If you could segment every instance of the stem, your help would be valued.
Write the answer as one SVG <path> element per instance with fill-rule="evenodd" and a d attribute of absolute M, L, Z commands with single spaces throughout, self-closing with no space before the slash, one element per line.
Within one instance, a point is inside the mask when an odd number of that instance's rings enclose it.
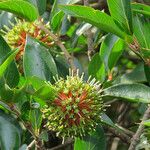
<path fill-rule="evenodd" d="M 148 107 L 147 110 L 146 110 L 141 122 L 136 132 L 133 136 L 131 140 L 131 143 L 128 150 L 135 150 L 136 146 L 138 143 L 140 139 L 141 133 L 142 135 L 144 128 L 144 124 L 142 123 L 150 117 L 150 107 Z"/>
<path fill-rule="evenodd" d="M 73 58 L 72 57 L 67 50 L 63 44 L 55 34 L 54 34 L 49 30 L 41 23 L 39 26 L 40 29 L 42 30 L 51 37 L 52 37 L 54 41 L 60 48 L 64 54 L 64 56 L 65 56 L 67 60 L 70 65 L 71 69 L 76 72 L 76 66 L 74 64 Z"/>
<path fill-rule="evenodd" d="M 87 41 L 88 45 L 87 43 L 88 47 L 88 51 L 87 54 L 90 62 L 91 60 L 92 55 L 94 52 L 94 45 L 93 38 L 93 34 L 90 29 L 86 32 L 87 37 Z M 84 0 L 84 6 L 89 6 L 89 0 Z"/>

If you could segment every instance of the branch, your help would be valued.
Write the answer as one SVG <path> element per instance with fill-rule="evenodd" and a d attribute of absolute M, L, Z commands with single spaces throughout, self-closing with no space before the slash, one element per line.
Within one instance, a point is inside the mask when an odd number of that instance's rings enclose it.
<path fill-rule="evenodd" d="M 141 122 L 138 128 L 138 129 L 134 135 L 131 140 L 131 143 L 128 150 L 135 150 L 136 146 L 138 143 L 140 139 L 141 133 L 142 135 L 144 128 L 144 124 L 142 123 L 150 117 L 150 107 L 148 107 L 147 110 L 146 110 Z"/>
<path fill-rule="evenodd" d="M 56 35 L 51 32 L 46 28 L 45 27 L 42 23 L 39 25 L 40 30 L 41 29 L 42 30 L 48 35 L 53 38 L 54 42 L 58 45 L 64 54 L 64 55 L 66 58 L 68 62 L 69 63 L 72 70 L 76 71 L 76 66 L 74 64 L 73 58 L 72 57 L 69 53 L 65 47 Z"/>
<path fill-rule="evenodd" d="M 48 150 L 62 150 L 62 149 L 67 147 L 68 146 L 73 144 L 75 142 L 73 140 L 69 140 L 69 141 L 63 144 L 57 146 L 50 149 Z"/>
<path fill-rule="evenodd" d="M 114 137 L 118 137 L 125 143 L 130 144 L 130 137 L 124 133 L 123 132 L 119 132 L 114 128 L 108 128 L 108 131 L 112 133 Z"/>

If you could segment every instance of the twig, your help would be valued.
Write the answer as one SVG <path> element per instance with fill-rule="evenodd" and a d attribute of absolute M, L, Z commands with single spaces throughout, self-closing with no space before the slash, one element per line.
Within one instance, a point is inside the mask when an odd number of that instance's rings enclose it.
<path fill-rule="evenodd" d="M 135 150 L 136 146 L 139 141 L 141 135 L 144 129 L 144 124 L 142 123 L 150 117 L 150 107 L 148 107 L 147 110 L 146 110 L 141 122 L 136 132 L 132 138 L 131 141 L 131 143 L 128 150 Z"/>
<path fill-rule="evenodd" d="M 35 140 L 34 140 L 27 146 L 27 150 L 31 150 L 31 149 L 34 145 L 35 144 Z"/>
<path fill-rule="evenodd" d="M 64 54 L 64 56 L 65 56 L 67 60 L 70 65 L 71 69 L 75 71 L 76 73 L 76 66 L 74 64 L 73 58 L 72 57 L 69 53 L 65 47 L 56 35 L 51 32 L 51 31 L 46 28 L 45 27 L 42 23 L 39 25 L 40 30 L 41 29 L 42 30 L 51 37 L 52 37 L 54 41 L 60 48 Z"/>
<path fill-rule="evenodd" d="M 94 45 L 93 38 L 93 34 L 90 29 L 86 32 L 87 38 L 88 52 L 87 52 L 89 60 L 90 62 L 91 60 L 92 55 L 94 52 Z M 85 6 L 89 6 L 89 0 L 84 0 L 84 4 Z"/>
<path fill-rule="evenodd" d="M 117 119 L 118 126 L 119 124 L 121 126 L 124 122 L 124 117 L 125 119 L 124 115 L 125 116 L 127 111 L 129 107 L 128 106 L 130 105 L 123 102 L 119 108 L 118 112 L 119 114 L 118 118 Z M 118 138 L 114 138 L 114 139 L 111 146 L 111 150 L 116 150 L 118 146 L 120 139 Z M 125 135 L 127 135 L 126 132 Z"/>

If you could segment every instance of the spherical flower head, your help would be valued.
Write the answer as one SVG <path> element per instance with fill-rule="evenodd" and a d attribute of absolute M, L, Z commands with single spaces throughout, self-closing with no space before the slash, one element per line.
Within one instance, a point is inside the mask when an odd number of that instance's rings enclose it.
<path fill-rule="evenodd" d="M 55 87 L 57 91 L 57 95 L 55 99 L 49 104 L 44 108 L 42 109 L 43 115 L 44 118 L 48 120 L 45 126 L 50 130 L 56 131 L 58 136 L 65 137 L 80 137 L 84 136 L 94 130 L 100 121 L 100 116 L 104 109 L 104 105 L 101 98 L 100 93 L 100 86 L 99 82 L 95 82 L 95 79 L 86 81 L 87 82 L 83 81 L 83 76 L 81 77 L 77 76 L 67 76 L 66 80 L 61 78 L 55 83 Z"/>
<path fill-rule="evenodd" d="M 27 22 L 23 20 L 16 19 L 16 25 L 15 25 L 11 23 L 12 27 L 12 29 L 9 29 L 9 28 L 5 26 L 5 27 L 8 32 L 5 32 L 5 36 L 4 37 L 5 39 L 12 49 L 20 47 L 19 48 L 20 50 L 16 57 L 16 60 L 19 60 L 21 57 L 23 55 L 26 42 L 26 38 L 28 34 L 29 35 L 34 38 L 42 42 L 48 46 L 51 46 L 53 43 L 52 39 L 43 31 L 39 28 L 39 24 L 43 21 L 39 21 L 37 20 L 33 22 Z M 49 25 L 47 24 L 44 26 L 47 28 L 49 28 Z"/>

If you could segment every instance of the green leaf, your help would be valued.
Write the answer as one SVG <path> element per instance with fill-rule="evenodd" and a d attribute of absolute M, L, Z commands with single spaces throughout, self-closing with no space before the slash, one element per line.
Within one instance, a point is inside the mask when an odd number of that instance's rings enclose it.
<path fill-rule="evenodd" d="M 137 65 L 136 68 L 134 68 L 131 72 L 127 73 L 124 74 L 116 78 L 113 82 L 113 84 L 126 83 L 135 83 L 139 82 L 137 83 L 147 82 L 147 81 L 144 70 L 144 65 L 141 63 Z"/>
<path fill-rule="evenodd" d="M 141 17 L 137 15 L 134 17 L 134 34 L 137 40 L 141 47 L 141 53 L 142 51 L 144 56 L 145 55 L 147 58 L 148 56 L 149 58 L 150 54 L 147 56 L 146 56 L 147 54 L 146 53 L 144 54 L 145 50 L 146 52 L 148 51 L 149 53 L 150 47 L 150 32 L 149 28 L 150 30 L 150 25 L 149 21 L 148 21 L 143 17 Z"/>
<path fill-rule="evenodd" d="M 38 8 L 39 14 L 41 15 L 45 12 L 46 8 L 46 6 L 47 0 L 25 0 L 31 3 L 37 8 Z"/>
<path fill-rule="evenodd" d="M 145 121 L 142 123 L 146 126 L 150 127 L 150 119 Z"/>
<path fill-rule="evenodd" d="M 134 84 L 121 84 L 115 85 L 106 89 L 104 89 L 104 96 L 108 96 L 121 98 L 126 99 L 129 101 L 136 102 L 149 103 L 150 101 L 150 87 L 146 86 L 142 84 L 136 83 L 132 83 Z"/>
<path fill-rule="evenodd" d="M 8 56 L 5 60 L 0 66 L 0 78 L 2 78 L 2 77 L 6 71 L 6 70 L 11 63 L 14 59 L 19 50 L 20 49 L 16 49 L 18 50 L 12 51 L 8 54 Z"/>
<path fill-rule="evenodd" d="M 103 129 L 99 127 L 99 128 L 97 127 L 96 131 L 92 133 L 90 134 L 92 135 L 87 136 L 82 139 L 77 138 L 75 139 L 74 150 L 100 150 L 98 149 L 102 150 L 106 150 L 106 140 Z"/>
<path fill-rule="evenodd" d="M 8 115 L 3 115 L 0 111 L 0 148 L 3 150 L 14 150 L 19 149 L 21 142 L 21 135 L 19 130 L 16 126 L 16 125 L 12 123 L 13 122 L 9 120 Z"/>
<path fill-rule="evenodd" d="M 107 0 L 109 8 L 111 15 L 113 18 L 117 26 L 121 28 L 120 29 L 124 31 L 128 34 L 132 34 L 132 15 L 131 11 L 130 0 Z"/>
<path fill-rule="evenodd" d="M 43 86 L 47 84 L 46 83 L 45 80 L 41 80 L 41 79 L 35 76 L 31 76 L 33 77 L 28 77 L 26 81 L 26 85 L 32 85 L 32 86 L 36 92 L 38 90 Z"/>
<path fill-rule="evenodd" d="M 49 100 L 53 100 L 55 98 L 56 92 L 56 91 L 52 85 L 48 84 L 44 86 L 43 86 L 38 90 L 34 93 L 34 96 L 40 98 L 40 99 L 48 101 Z"/>
<path fill-rule="evenodd" d="M 28 36 L 27 39 L 23 61 L 24 68 L 24 72 L 26 77 L 30 77 L 35 76 L 41 78 L 43 80 L 53 81 L 53 76 L 56 76 L 57 72 L 56 64 L 55 63 L 53 58 L 47 48 L 42 45 L 34 39 Z"/>
<path fill-rule="evenodd" d="M 94 10 L 93 8 L 83 6 L 79 6 L 75 5 L 76 6 L 70 5 L 63 5 L 65 6 L 60 6 L 60 7 L 63 11 L 69 15 L 79 18 L 82 20 L 87 22 L 107 32 L 113 33 L 122 38 L 125 38 L 126 36 L 126 34 L 118 28 L 116 24 L 115 24 L 113 20 L 110 16 L 103 12 L 98 10 Z"/>
<path fill-rule="evenodd" d="M 3 11 L 2 11 L 0 15 L 0 29 L 4 29 L 4 25 L 10 28 L 13 27 L 10 25 L 10 21 L 13 22 L 15 21 L 14 16 L 13 14 Z M 1 30 L 0 32 L 1 34 Z M 2 34 L 3 34 L 3 33 L 2 32 Z"/>
<path fill-rule="evenodd" d="M 144 65 L 144 69 L 147 80 L 149 83 L 150 85 L 150 66 L 146 64 Z"/>
<path fill-rule="evenodd" d="M 5 83 L 8 84 L 11 88 L 16 86 L 17 84 L 18 86 L 19 78 L 19 73 L 16 65 L 14 61 L 12 61 L 12 62 L 8 67 L 6 70 L 5 75 L 4 73 Z M 5 41 L 1 35 L 0 38 L 0 44 L 1 42 L 0 47 L 0 64 L 4 61 L 4 57 L 5 59 L 6 57 L 11 50 L 7 43 Z"/>
<path fill-rule="evenodd" d="M 2 101 L 7 102 L 12 102 L 14 93 L 12 89 L 6 84 L 2 86 L 0 90 L 0 96 Z"/>
<path fill-rule="evenodd" d="M 94 55 L 90 63 L 89 62 L 88 71 L 89 75 L 93 76 L 92 77 L 97 79 L 101 81 L 102 83 L 105 79 L 106 73 L 104 64 L 101 59 L 100 55 L 98 53 Z"/>
<path fill-rule="evenodd" d="M 150 6 L 148 5 L 143 4 L 139 3 L 132 3 L 131 7 L 132 5 L 132 11 L 137 13 L 145 15 L 145 16 L 149 16 L 150 18 Z"/>
<path fill-rule="evenodd" d="M 108 34 L 104 41 L 102 43 L 100 49 L 100 54 L 101 58 L 105 65 L 107 71 L 110 71 L 115 65 L 122 53 L 124 49 L 125 45 L 124 41 L 116 36 L 111 34 Z"/>
<path fill-rule="evenodd" d="M 50 16 L 50 22 L 53 30 L 56 31 L 57 31 L 57 30 L 61 24 L 64 16 L 64 13 L 60 10 L 58 6 L 61 4 L 61 5 L 72 4 L 77 2 L 80 0 L 55 0 L 55 2 L 54 2 Z"/>
<path fill-rule="evenodd" d="M 28 2 L 21 0 L 9 0 L 1 2 L 0 3 L 0 10 L 2 10 L 10 12 L 19 16 L 20 17 L 24 17 L 22 18 L 26 19 L 30 21 L 33 21 L 37 19 L 38 17 L 38 12 L 36 8 Z"/>
<path fill-rule="evenodd" d="M 109 117 L 104 113 L 101 115 L 101 119 L 102 123 L 106 123 L 104 124 L 108 125 L 112 127 L 115 127 L 115 125 Z"/>
<path fill-rule="evenodd" d="M 29 116 L 31 123 L 33 130 L 34 128 L 34 132 L 38 137 L 39 135 L 40 128 L 42 121 L 42 117 L 41 113 L 39 109 L 32 109 L 34 110 L 30 110 Z"/>
<path fill-rule="evenodd" d="M 69 72 L 69 65 L 64 57 L 60 56 L 56 56 L 55 59 L 56 67 L 57 65 L 58 74 L 60 77 L 64 77 L 65 78 L 67 74 L 68 76 Z"/>

